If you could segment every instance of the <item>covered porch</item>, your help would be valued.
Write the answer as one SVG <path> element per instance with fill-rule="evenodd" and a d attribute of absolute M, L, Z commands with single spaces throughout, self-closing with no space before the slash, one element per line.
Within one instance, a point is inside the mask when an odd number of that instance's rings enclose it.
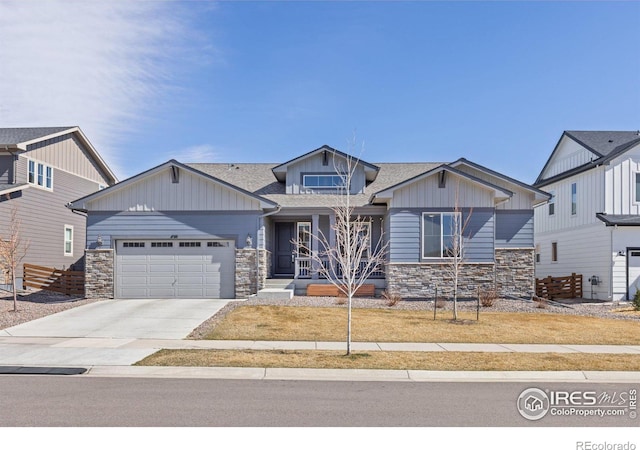
<path fill-rule="evenodd" d="M 321 263 L 313 259 L 311 254 L 321 254 L 324 247 L 324 241 L 332 248 L 336 247 L 335 224 L 335 213 L 331 212 L 312 212 L 308 214 L 281 214 L 266 218 L 264 225 L 264 238 L 265 246 L 271 253 L 271 263 L 267 278 L 278 279 L 290 279 L 295 281 L 296 289 L 304 287 L 310 283 L 319 283 L 328 282 L 316 266 Z M 360 267 L 364 267 L 367 262 L 366 256 L 370 254 L 383 236 L 384 222 L 383 215 L 360 215 L 367 221 L 369 231 L 368 248 L 364 251 L 365 257 L 360 263 Z M 383 289 L 385 276 L 384 267 L 380 266 L 372 273 L 369 279 L 383 281 L 376 283 Z M 329 260 L 325 259 L 322 264 L 329 264 Z M 339 268 L 336 272 L 341 276 Z"/>

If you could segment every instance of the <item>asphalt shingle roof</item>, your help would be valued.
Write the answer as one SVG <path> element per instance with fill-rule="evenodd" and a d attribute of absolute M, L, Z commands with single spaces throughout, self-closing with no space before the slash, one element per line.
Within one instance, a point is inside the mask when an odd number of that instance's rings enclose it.
<path fill-rule="evenodd" d="M 335 206 L 335 195 L 329 194 L 309 194 L 287 195 L 285 183 L 278 182 L 272 172 L 272 168 L 281 164 L 279 163 L 244 163 L 232 164 L 188 163 L 187 165 L 207 174 L 275 202 L 284 207 L 328 207 Z M 365 194 L 358 194 L 351 197 L 354 206 L 363 206 L 368 204 L 371 194 L 380 191 L 421 174 L 438 166 L 443 163 L 373 163 L 380 168 L 375 180 L 366 186 Z"/>
<path fill-rule="evenodd" d="M 76 127 L 38 127 L 36 128 L 0 128 L 0 145 L 13 145 L 29 141 L 70 129 Z"/>
<path fill-rule="evenodd" d="M 590 149 L 595 151 L 605 157 L 618 148 L 640 138 L 640 132 L 636 131 L 566 131 L 565 133 Z"/>

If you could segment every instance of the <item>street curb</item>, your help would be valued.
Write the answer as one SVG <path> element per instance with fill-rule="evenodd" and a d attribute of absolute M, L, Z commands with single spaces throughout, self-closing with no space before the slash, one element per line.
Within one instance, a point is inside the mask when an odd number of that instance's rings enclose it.
<path fill-rule="evenodd" d="M 303 369 L 281 368 L 245 368 L 223 367 L 171 367 L 149 366 L 92 366 L 82 377 L 183 378 L 196 378 L 213 379 L 281 381 L 285 380 L 326 381 L 366 381 L 389 382 L 553 382 L 625 383 L 638 383 L 638 372 L 550 371 L 495 371 L 430 371 L 408 370 L 342 369 Z"/>

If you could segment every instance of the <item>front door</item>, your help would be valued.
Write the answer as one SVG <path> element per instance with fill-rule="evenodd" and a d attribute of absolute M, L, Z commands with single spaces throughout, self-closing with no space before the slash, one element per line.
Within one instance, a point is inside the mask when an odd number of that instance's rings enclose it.
<path fill-rule="evenodd" d="M 275 222 L 275 254 L 274 275 L 282 275 L 293 276 L 295 267 L 294 262 L 294 252 L 295 246 L 293 242 L 295 238 L 295 223 L 291 222 Z"/>

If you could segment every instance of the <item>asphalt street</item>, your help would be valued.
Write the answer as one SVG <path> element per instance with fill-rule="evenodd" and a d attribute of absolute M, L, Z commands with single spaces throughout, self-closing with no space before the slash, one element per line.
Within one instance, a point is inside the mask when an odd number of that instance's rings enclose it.
<path fill-rule="evenodd" d="M 520 416 L 516 406 L 518 396 L 528 388 L 609 392 L 621 392 L 638 388 L 637 384 L 537 383 L 484 382 L 480 383 L 428 383 L 384 382 L 227 380 L 146 378 L 109 378 L 74 376 L 0 376 L 0 411 L 2 426 L 52 426 L 83 427 L 87 426 L 228 427 L 234 426 L 275 427 L 299 426 L 312 427 L 442 427 L 450 426 L 505 427 L 554 426 L 591 427 L 638 427 L 640 421 L 626 417 L 547 416 L 535 422 Z"/>

